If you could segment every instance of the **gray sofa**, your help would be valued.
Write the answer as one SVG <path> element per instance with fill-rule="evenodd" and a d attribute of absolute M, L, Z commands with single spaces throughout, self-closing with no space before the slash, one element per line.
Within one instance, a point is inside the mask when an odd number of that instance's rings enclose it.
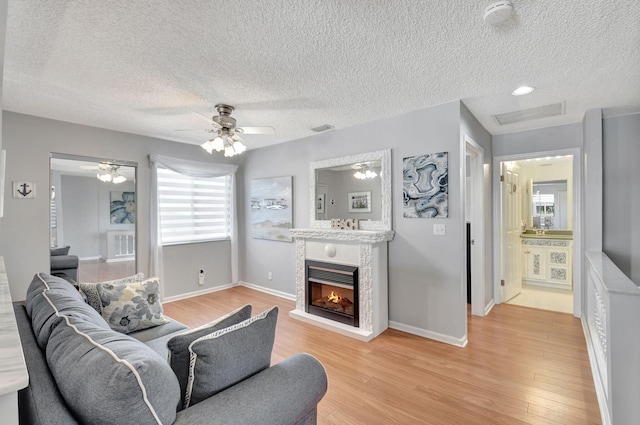
<path fill-rule="evenodd" d="M 65 278 L 68 278 L 76 282 L 78 281 L 78 277 L 79 257 L 76 255 L 69 255 L 70 246 L 63 247 L 50 248 L 50 264 L 51 274 Z"/>
<path fill-rule="evenodd" d="M 37 274 L 29 288 L 26 301 L 13 304 L 29 377 L 29 386 L 19 392 L 20 424 L 66 425 L 84 423 L 100 424 L 145 423 L 277 425 L 317 423 L 317 405 L 327 390 L 327 377 L 324 368 L 314 357 L 303 353 L 297 354 L 277 364 L 260 370 L 207 398 L 181 410 L 181 382 L 167 360 L 167 342 L 176 335 L 187 335 L 185 326 L 170 318 L 168 323 L 126 335 L 112 330 L 98 312 L 88 305 L 75 288 L 63 279 L 45 274 Z M 251 349 L 245 351 L 251 358 Z"/>

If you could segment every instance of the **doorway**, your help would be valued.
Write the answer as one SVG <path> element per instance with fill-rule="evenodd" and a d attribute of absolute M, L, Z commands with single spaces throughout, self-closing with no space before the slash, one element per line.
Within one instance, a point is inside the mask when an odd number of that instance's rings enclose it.
<path fill-rule="evenodd" d="M 484 242 L 485 238 L 484 207 L 484 149 L 465 134 L 464 139 L 464 155 L 465 197 L 464 201 L 465 209 L 465 227 L 467 231 L 465 237 L 467 249 L 467 259 L 466 266 L 468 272 L 464 274 L 467 299 L 471 304 L 471 314 L 479 316 L 486 316 L 485 287 L 485 271 Z"/>
<path fill-rule="evenodd" d="M 494 192 L 497 198 L 497 230 L 495 251 L 498 265 L 495 270 L 497 275 L 496 302 L 500 302 L 573 314 L 577 316 L 581 313 L 580 299 L 581 287 L 579 260 L 575 258 L 574 252 L 581 252 L 580 212 L 580 164 L 576 152 L 554 152 L 548 153 L 529 154 L 525 156 L 496 159 L 496 165 L 500 172 L 497 178 L 498 184 Z"/>

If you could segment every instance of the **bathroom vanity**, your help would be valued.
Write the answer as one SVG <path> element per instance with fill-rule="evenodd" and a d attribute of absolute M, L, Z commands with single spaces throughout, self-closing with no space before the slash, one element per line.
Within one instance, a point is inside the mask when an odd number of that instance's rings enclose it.
<path fill-rule="evenodd" d="M 534 285 L 566 289 L 572 289 L 573 245 L 573 236 L 570 230 L 548 230 L 543 233 L 535 230 L 528 230 L 521 235 L 522 245 L 522 273 L 523 283 Z"/>

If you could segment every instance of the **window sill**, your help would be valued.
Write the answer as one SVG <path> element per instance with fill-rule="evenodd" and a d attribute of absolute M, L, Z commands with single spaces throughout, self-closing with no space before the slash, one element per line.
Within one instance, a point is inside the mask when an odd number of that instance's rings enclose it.
<path fill-rule="evenodd" d="M 201 240 L 180 242 L 164 243 L 161 245 L 164 247 L 172 246 L 189 245 L 197 244 L 214 242 L 231 241 L 230 240 L 229 236 L 224 238 L 220 238 Z"/>

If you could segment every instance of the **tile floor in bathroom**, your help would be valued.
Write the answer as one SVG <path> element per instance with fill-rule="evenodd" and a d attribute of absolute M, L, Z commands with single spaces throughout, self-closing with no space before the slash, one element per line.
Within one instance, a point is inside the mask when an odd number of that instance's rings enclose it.
<path fill-rule="evenodd" d="M 522 292 L 507 302 L 509 304 L 535 308 L 567 313 L 573 313 L 573 291 L 568 290 L 542 287 L 524 284 L 523 283 Z"/>

